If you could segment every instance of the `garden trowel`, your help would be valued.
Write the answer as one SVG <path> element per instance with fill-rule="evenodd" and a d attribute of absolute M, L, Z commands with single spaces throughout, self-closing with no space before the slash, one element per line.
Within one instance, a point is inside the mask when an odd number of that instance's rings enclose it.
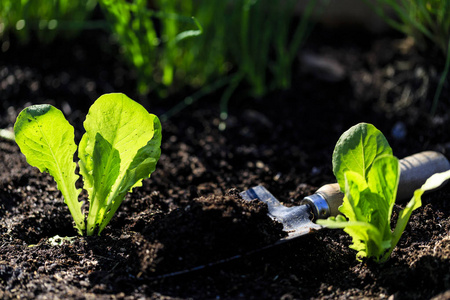
<path fill-rule="evenodd" d="M 340 190 L 338 183 L 324 185 L 312 195 L 306 197 L 301 201 L 301 205 L 288 207 L 284 205 L 279 201 L 264 187 L 260 185 L 240 193 L 241 197 L 246 200 L 252 200 L 256 199 L 262 201 L 267 204 L 270 217 L 283 224 L 283 229 L 288 235 L 278 242 L 281 242 L 295 238 L 323 228 L 313 222 L 318 219 L 322 219 L 339 214 L 338 208 L 342 203 L 344 195 Z M 427 151 L 418 153 L 400 160 L 401 170 L 397 196 L 397 201 L 403 201 L 411 199 L 415 190 L 421 187 L 431 175 L 449 170 L 450 164 L 446 157 L 440 153 L 431 151 Z"/>

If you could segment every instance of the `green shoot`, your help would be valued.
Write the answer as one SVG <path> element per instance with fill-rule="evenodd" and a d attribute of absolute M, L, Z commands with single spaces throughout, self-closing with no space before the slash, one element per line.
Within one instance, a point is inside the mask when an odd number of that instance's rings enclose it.
<path fill-rule="evenodd" d="M 450 177 L 450 171 L 432 175 L 420 189 L 416 190 L 412 199 L 400 213 L 395 228 L 392 232 L 390 222 L 397 191 L 400 174 L 399 160 L 392 155 L 392 151 L 387 141 L 381 132 L 372 125 L 365 123 L 360 123 L 351 128 L 343 134 L 337 143 L 333 155 L 333 170 L 341 189 L 345 193 L 342 206 L 338 207 L 342 215 L 324 220 L 320 220 L 316 222 L 329 228 L 341 228 L 352 237 L 353 244 L 349 247 L 357 251 L 357 258 L 371 258 L 380 263 L 387 261 L 401 236 L 413 211 L 421 206 L 421 197 L 424 192 L 438 187 Z"/>
<path fill-rule="evenodd" d="M 79 177 L 75 174 L 76 164 L 73 159 L 77 147 L 74 141 L 74 129 L 64 117 L 61 111 L 50 105 L 34 105 L 24 109 L 17 118 L 14 128 L 17 143 L 29 164 L 38 168 L 42 172 L 47 172 L 54 177 L 75 222 L 75 226 L 80 234 L 92 235 L 97 231 L 99 235 L 109 222 L 126 195 L 133 187 L 140 186 L 143 179 L 150 177 L 160 156 L 161 126 L 158 117 L 149 113 L 141 105 L 122 94 L 107 94 L 100 97 L 91 107 L 84 123 L 86 131 L 81 140 L 78 149 L 80 173 L 83 177 L 84 187 L 88 192 L 90 205 L 87 221 L 82 211 L 82 203 L 77 199 L 81 191 L 74 186 Z"/>

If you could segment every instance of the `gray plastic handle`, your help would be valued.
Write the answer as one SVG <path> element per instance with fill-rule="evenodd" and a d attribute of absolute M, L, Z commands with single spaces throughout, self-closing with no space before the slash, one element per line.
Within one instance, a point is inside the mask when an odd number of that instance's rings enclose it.
<path fill-rule="evenodd" d="M 432 151 L 426 151 L 406 157 L 400 161 L 401 169 L 400 179 L 397 194 L 398 201 L 406 201 L 411 199 L 415 190 L 421 187 L 430 176 L 436 173 L 444 172 L 450 169 L 450 163 L 444 155 L 440 153 Z"/>
<path fill-rule="evenodd" d="M 396 202 L 399 202 L 411 199 L 415 190 L 421 187 L 430 176 L 436 173 L 444 172 L 450 169 L 450 164 L 446 157 L 440 153 L 432 151 L 425 151 L 404 158 L 400 160 L 401 170 Z M 335 216 L 339 214 L 338 208 L 342 203 L 344 195 L 340 190 L 338 183 L 334 183 L 325 185 L 318 189 L 315 194 L 305 198 L 303 201 L 311 206 L 316 218 L 325 218 L 329 216 Z"/>

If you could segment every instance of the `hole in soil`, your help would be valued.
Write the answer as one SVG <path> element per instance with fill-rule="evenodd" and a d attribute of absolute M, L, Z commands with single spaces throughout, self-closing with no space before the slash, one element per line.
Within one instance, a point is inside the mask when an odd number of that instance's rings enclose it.
<path fill-rule="evenodd" d="M 72 220 L 57 216 L 58 212 L 56 215 L 52 215 L 52 217 L 48 217 L 42 218 L 35 216 L 25 218 L 12 230 L 12 234 L 14 237 L 22 240 L 29 245 L 39 243 L 40 239 L 47 238 L 57 235 L 64 237 L 65 236 L 75 236 L 78 234 L 73 226 Z"/>

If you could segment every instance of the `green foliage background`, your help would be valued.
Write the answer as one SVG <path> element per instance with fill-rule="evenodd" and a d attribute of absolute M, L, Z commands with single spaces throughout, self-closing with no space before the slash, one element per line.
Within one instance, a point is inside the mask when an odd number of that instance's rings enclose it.
<path fill-rule="evenodd" d="M 57 36 L 71 37 L 82 29 L 108 27 L 122 49 L 124 58 L 138 73 L 138 88 L 141 93 L 158 90 L 162 96 L 187 85 L 197 88 L 213 83 L 218 87 L 228 85 L 231 89 L 225 94 L 231 94 L 234 88 L 243 81 L 247 84 L 252 95 L 261 96 L 271 90 L 289 87 L 293 60 L 310 30 L 309 21 L 319 0 L 304 0 L 309 3 L 301 19 L 294 13 L 298 0 L 287 0 L 274 3 L 270 0 L 153 0 L 88 0 L 78 1 L 56 0 L 49 1 L 37 0 L 3 0 L 0 9 L 0 33 L 4 36 L 12 32 L 24 42 L 28 40 L 31 32 L 36 32 L 40 41 L 49 42 Z M 98 4 L 107 21 L 100 22 L 90 21 L 89 17 Z M 222 75 L 235 73 L 226 80 L 221 80 Z"/>
<path fill-rule="evenodd" d="M 162 98 L 189 85 L 200 92 L 187 99 L 186 106 L 203 95 L 221 88 L 225 88 L 221 101 L 221 110 L 226 118 L 228 100 L 238 86 L 245 86 L 251 96 L 260 97 L 271 91 L 290 88 L 291 82 L 291 71 L 297 54 L 311 31 L 314 22 L 320 18 L 320 12 L 325 9 L 328 0 L 286 0 L 282 1 L 264 0 L 82 0 L 78 1 L 62 0 L 1 0 L 0 5 L 0 38 L 7 39 L 10 34 L 17 35 L 20 41 L 27 42 L 33 33 L 40 41 L 48 43 L 56 37 L 72 38 L 83 29 L 100 29 L 109 30 L 121 48 L 122 58 L 136 71 L 138 80 L 138 91 L 142 94 L 156 91 Z M 435 97 L 432 112 L 434 113 L 450 67 L 450 1 L 430 0 L 364 0 L 392 27 L 415 39 L 417 46 L 421 49 L 437 48 L 447 59 Z M 300 17 L 296 8 L 301 1 L 305 5 Z M 103 19 L 91 19 L 93 12 L 102 15 Z"/>

